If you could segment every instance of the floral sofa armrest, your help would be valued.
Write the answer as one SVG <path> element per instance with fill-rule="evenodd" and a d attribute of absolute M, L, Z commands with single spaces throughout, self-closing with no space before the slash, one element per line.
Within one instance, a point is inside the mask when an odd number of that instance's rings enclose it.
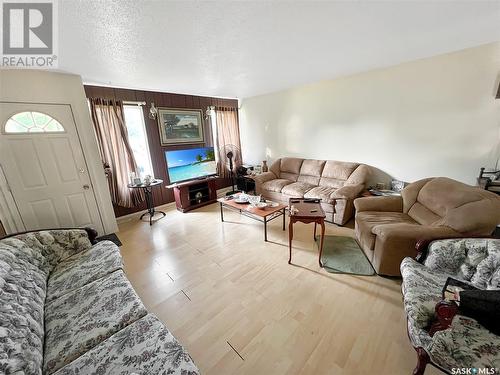
<path fill-rule="evenodd" d="M 261 194 L 261 188 L 262 184 L 268 181 L 278 178 L 273 172 L 269 171 L 265 172 L 258 175 L 252 176 L 252 178 L 255 182 L 255 190 L 257 194 Z"/>

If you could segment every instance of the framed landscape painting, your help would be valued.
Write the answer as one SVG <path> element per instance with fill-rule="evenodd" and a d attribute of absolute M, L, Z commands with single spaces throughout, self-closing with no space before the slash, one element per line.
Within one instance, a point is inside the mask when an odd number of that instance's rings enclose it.
<path fill-rule="evenodd" d="M 162 146 L 175 144 L 188 143 L 199 143 L 203 142 L 203 120 L 202 111 L 193 109 L 180 109 L 164 108 L 158 107 L 158 121 L 161 144 Z"/>

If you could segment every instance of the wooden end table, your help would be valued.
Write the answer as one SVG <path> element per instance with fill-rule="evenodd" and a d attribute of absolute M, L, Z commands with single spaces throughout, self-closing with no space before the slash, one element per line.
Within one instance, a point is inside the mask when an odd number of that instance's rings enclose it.
<path fill-rule="evenodd" d="M 274 207 L 267 207 L 260 209 L 261 208 L 252 207 L 248 204 L 240 204 L 235 202 L 234 199 L 219 198 L 218 201 L 220 205 L 220 211 L 221 221 L 224 222 L 223 209 L 229 209 L 235 211 L 239 211 L 241 214 L 250 218 L 264 223 L 264 240 L 267 241 L 267 223 L 272 220 L 282 215 L 283 220 L 282 227 L 284 232 L 285 228 L 285 210 L 287 206 L 279 203 Z"/>
<path fill-rule="evenodd" d="M 290 198 L 289 203 L 290 208 L 289 223 L 289 257 L 288 264 L 291 264 L 293 231 L 293 224 L 297 222 L 307 223 L 314 223 L 314 241 L 316 238 L 316 229 L 318 224 L 321 225 L 321 236 L 318 262 L 320 267 L 322 267 L 321 258 L 323 248 L 325 229 L 325 225 L 324 221 L 326 217 L 325 213 L 321 206 L 319 198 L 314 200 L 301 198 Z M 296 211 L 292 213 L 291 207 L 293 206 Z"/>

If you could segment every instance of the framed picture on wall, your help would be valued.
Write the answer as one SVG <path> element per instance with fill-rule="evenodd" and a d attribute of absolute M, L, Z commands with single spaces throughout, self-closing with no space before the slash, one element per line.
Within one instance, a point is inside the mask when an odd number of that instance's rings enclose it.
<path fill-rule="evenodd" d="M 190 109 L 182 109 L 166 108 L 158 107 L 158 122 L 161 145 L 163 146 L 175 144 L 197 143 L 201 143 L 204 141 L 203 132 L 203 117 L 202 110 Z"/>

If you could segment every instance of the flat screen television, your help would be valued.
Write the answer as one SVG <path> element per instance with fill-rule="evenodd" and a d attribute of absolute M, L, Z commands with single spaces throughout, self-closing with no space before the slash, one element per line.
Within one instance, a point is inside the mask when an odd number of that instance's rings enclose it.
<path fill-rule="evenodd" d="M 216 174 L 216 165 L 214 149 L 213 147 L 205 147 L 201 148 L 197 148 L 169 151 L 165 151 L 165 154 L 167 162 L 167 167 L 170 183 L 184 181 L 214 175 Z"/>

